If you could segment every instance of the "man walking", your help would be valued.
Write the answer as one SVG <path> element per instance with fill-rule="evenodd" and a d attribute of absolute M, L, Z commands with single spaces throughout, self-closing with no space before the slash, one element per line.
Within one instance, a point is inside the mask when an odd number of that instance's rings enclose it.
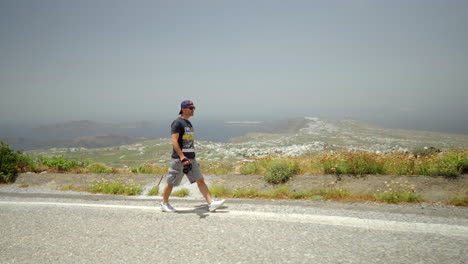
<path fill-rule="evenodd" d="M 169 171 L 167 177 L 167 183 L 163 191 L 163 200 L 161 203 L 161 210 L 164 212 L 173 212 L 177 211 L 169 204 L 169 197 L 174 187 L 179 185 L 185 173 L 191 184 L 192 183 L 196 182 L 200 191 L 207 202 L 208 206 L 210 212 L 214 211 L 223 205 L 225 200 L 216 201 L 212 197 L 202 175 L 198 164 L 195 158 L 194 139 L 194 130 L 189 118 L 194 115 L 195 107 L 192 101 L 186 100 L 181 103 L 180 116 L 175 120 L 173 122 L 171 126 L 171 138 L 173 149 Z"/>

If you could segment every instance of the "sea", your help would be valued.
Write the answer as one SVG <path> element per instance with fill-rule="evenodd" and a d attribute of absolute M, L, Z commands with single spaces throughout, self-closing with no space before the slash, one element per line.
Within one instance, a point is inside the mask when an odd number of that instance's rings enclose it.
<path fill-rule="evenodd" d="M 151 122 L 143 126 L 121 126 L 117 125 L 113 126 L 94 125 L 66 125 L 66 123 L 47 125 L 9 124 L 0 126 L 0 140 L 9 144 L 12 149 L 25 151 L 39 149 L 46 149 L 62 147 L 64 141 L 79 137 L 106 134 L 131 136 L 134 137 L 143 137 L 147 139 L 153 139 L 170 138 L 170 127 L 172 120 L 165 122 Z M 224 143 L 229 142 L 229 139 L 236 137 L 243 136 L 249 133 L 269 133 L 274 132 L 275 128 L 271 123 L 258 121 L 254 122 L 250 121 L 229 121 L 207 120 L 191 120 L 194 127 L 196 140 L 202 141 L 219 142 Z"/>

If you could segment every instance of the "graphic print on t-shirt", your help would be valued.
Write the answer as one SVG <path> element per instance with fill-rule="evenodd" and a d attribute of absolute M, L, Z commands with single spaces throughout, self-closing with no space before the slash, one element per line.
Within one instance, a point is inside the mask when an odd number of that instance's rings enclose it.
<path fill-rule="evenodd" d="M 182 152 L 195 152 L 194 147 L 194 131 L 193 127 L 190 127 L 186 126 L 185 128 L 184 126 L 185 132 L 182 138 Z"/>

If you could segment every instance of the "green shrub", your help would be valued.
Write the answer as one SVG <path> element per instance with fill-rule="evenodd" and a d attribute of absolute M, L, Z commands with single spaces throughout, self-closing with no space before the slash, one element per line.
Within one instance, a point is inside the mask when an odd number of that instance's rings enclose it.
<path fill-rule="evenodd" d="M 288 188 L 284 187 L 280 187 L 282 188 L 277 188 L 269 191 L 263 194 L 269 198 L 282 199 L 286 199 L 290 197 L 291 192 Z"/>
<path fill-rule="evenodd" d="M 452 199 L 448 202 L 451 204 L 457 206 L 468 206 L 468 197 L 460 198 L 461 197 L 456 197 Z"/>
<path fill-rule="evenodd" d="M 354 201 L 358 202 L 367 201 L 379 201 L 387 203 L 392 203 L 396 204 L 401 203 L 412 203 L 425 201 L 424 200 L 421 195 L 415 194 L 412 186 L 403 184 L 398 185 L 399 182 L 387 184 L 390 188 L 384 192 L 380 192 L 373 194 L 354 194 L 345 189 L 337 188 L 325 188 L 314 190 L 293 191 L 285 187 L 264 191 L 253 189 L 238 189 L 231 191 L 222 186 L 217 186 L 209 190 L 217 197 L 259 199 L 308 199 L 312 201 L 322 200 L 343 201 Z M 460 206 L 467 206 L 468 198 L 453 198 L 449 203 Z"/>
<path fill-rule="evenodd" d="M 358 175 L 369 174 L 384 174 L 384 162 L 380 162 L 375 158 L 366 153 L 359 152 L 357 153 L 347 153 L 340 156 L 323 161 L 324 172 L 328 174 L 333 174 L 337 175 L 346 174 Z"/>
<path fill-rule="evenodd" d="M 462 161 L 460 165 L 461 165 L 461 172 L 464 174 L 468 174 L 468 155 L 464 155 L 463 161 Z"/>
<path fill-rule="evenodd" d="M 467 161 L 467 157 L 463 153 L 455 152 L 450 152 L 444 155 L 443 155 L 438 158 L 438 164 L 437 166 L 439 171 L 439 175 L 450 177 L 459 177 L 465 168 Z"/>
<path fill-rule="evenodd" d="M 296 192 L 291 192 L 289 193 L 289 197 L 292 199 L 301 199 L 310 198 L 314 196 L 314 192 L 312 191 L 294 191 Z"/>
<path fill-rule="evenodd" d="M 437 170 L 435 165 L 427 162 L 420 162 L 415 165 L 415 167 L 414 171 L 416 175 L 425 175 L 432 176 L 437 175 Z"/>
<path fill-rule="evenodd" d="M 155 173 L 153 169 L 149 167 L 141 166 L 137 168 L 132 168 L 132 172 L 134 173 L 151 174 Z"/>
<path fill-rule="evenodd" d="M 386 192 L 377 193 L 375 196 L 377 200 L 382 201 L 388 203 L 392 203 L 413 202 L 419 202 L 423 201 L 422 195 L 418 195 L 411 191 L 384 191 Z"/>
<path fill-rule="evenodd" d="M 346 161 L 335 159 L 331 159 L 329 160 L 325 160 L 323 163 L 324 172 L 327 174 L 334 174 L 338 175 L 345 174 L 349 174 L 350 169 Z"/>
<path fill-rule="evenodd" d="M 64 158 L 64 157 L 60 155 L 61 156 L 54 156 L 50 158 L 44 157 L 40 157 L 37 161 L 38 163 L 48 167 L 51 168 L 57 169 L 59 171 L 68 171 L 71 169 L 75 167 L 81 167 L 84 165 L 81 163 L 76 162 L 78 161 L 72 160 L 68 160 Z"/>
<path fill-rule="evenodd" d="M 230 164 L 223 163 L 219 164 L 215 164 L 207 168 L 205 168 L 203 169 L 204 173 L 216 175 L 223 175 L 232 174 L 233 172 L 233 166 Z"/>
<path fill-rule="evenodd" d="M 203 160 L 199 160 L 198 163 L 200 167 L 203 174 L 220 175 L 234 174 L 234 167 L 232 163 L 228 162 L 222 162 Z"/>
<path fill-rule="evenodd" d="M 322 189 L 315 191 L 315 196 L 320 196 L 324 198 L 325 199 L 342 199 L 351 196 L 351 193 L 348 191 L 344 189 L 336 188 L 325 188 L 327 189 Z"/>
<path fill-rule="evenodd" d="M 181 189 L 173 193 L 172 196 L 179 197 L 185 197 L 189 195 L 189 190 L 185 188 L 184 188 L 182 189 Z"/>
<path fill-rule="evenodd" d="M 87 170 L 93 173 L 110 173 L 112 172 L 112 168 L 109 167 L 102 163 L 94 163 L 89 165 L 88 164 Z"/>
<path fill-rule="evenodd" d="M 12 181 L 11 174 L 7 175 L 4 175 L 4 172 L 0 172 L 0 183 L 6 183 Z"/>
<path fill-rule="evenodd" d="M 213 197 L 221 197 L 225 196 L 229 194 L 229 191 L 223 186 L 214 185 L 210 187 L 209 190 Z"/>
<path fill-rule="evenodd" d="M 237 189 L 233 191 L 233 197 L 236 198 L 254 198 L 261 197 L 262 195 L 259 191 L 252 189 Z"/>
<path fill-rule="evenodd" d="M 155 186 L 148 192 L 148 196 L 157 196 L 159 192 L 159 186 Z"/>
<path fill-rule="evenodd" d="M 468 157 L 465 153 L 461 152 L 448 152 L 431 158 L 418 163 L 415 167 L 415 172 L 420 175 L 439 176 L 443 176 L 455 178 L 461 175 L 465 171 L 467 170 L 468 164 Z"/>
<path fill-rule="evenodd" d="M 384 166 L 383 173 L 389 175 L 387 174 L 396 175 L 411 175 L 415 174 L 415 159 L 411 157 L 412 158 L 405 157 L 401 156 L 403 157 L 390 157 L 384 161 Z"/>
<path fill-rule="evenodd" d="M 68 185 L 57 188 L 62 191 L 66 191 L 76 190 L 80 189 L 73 186 L 75 185 L 71 184 L 68 184 Z"/>
<path fill-rule="evenodd" d="M 356 175 L 371 174 L 383 174 L 383 163 L 381 163 L 364 156 L 363 157 L 357 156 L 359 157 L 354 158 L 349 161 L 350 169 L 350 174 Z"/>
<path fill-rule="evenodd" d="M 245 164 L 240 168 L 240 173 L 244 175 L 248 175 L 257 174 L 260 172 L 260 167 L 258 163 L 256 162 L 249 162 Z"/>
<path fill-rule="evenodd" d="M 280 159 L 278 160 L 273 160 L 267 163 L 266 167 L 267 171 L 263 178 L 270 183 L 277 184 L 287 182 L 290 178 L 293 175 L 299 171 L 299 166 L 297 163 L 287 160 Z"/>
<path fill-rule="evenodd" d="M 97 182 L 91 186 L 87 188 L 87 192 L 88 191 L 92 193 L 100 193 L 118 195 L 137 195 L 141 194 L 142 190 L 141 186 L 140 185 L 136 185 L 132 183 L 126 184 L 120 181 L 111 181 L 109 182 L 105 180 L 101 181 L 103 182 Z"/>
<path fill-rule="evenodd" d="M 135 168 L 131 168 L 131 172 L 133 173 L 152 174 L 162 174 L 167 172 L 167 167 L 165 166 L 158 166 L 147 164 L 143 164 L 145 165 Z"/>
<path fill-rule="evenodd" d="M 31 162 L 30 158 L 22 154 L 22 151 L 18 151 L 14 152 L 9 145 L 1 141 L 0 142 L 0 183 L 5 183 L 12 182 L 17 175 L 18 171 L 28 166 Z"/>

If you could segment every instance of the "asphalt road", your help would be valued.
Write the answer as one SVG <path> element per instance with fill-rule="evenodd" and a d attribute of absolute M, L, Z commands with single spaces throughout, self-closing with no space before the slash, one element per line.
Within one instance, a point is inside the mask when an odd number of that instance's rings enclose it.
<path fill-rule="evenodd" d="M 119 197 L 96 195 L 72 195 L 0 193 L 0 263 L 7 263 L 426 263 L 468 263 L 468 210 L 464 208 L 440 208 L 429 206 L 400 206 L 351 204 L 346 205 L 323 202 L 231 200 L 217 212 L 209 213 L 203 201 L 196 199 L 174 199 L 172 203 L 179 213 L 162 213 L 157 205 L 159 198 Z"/>

